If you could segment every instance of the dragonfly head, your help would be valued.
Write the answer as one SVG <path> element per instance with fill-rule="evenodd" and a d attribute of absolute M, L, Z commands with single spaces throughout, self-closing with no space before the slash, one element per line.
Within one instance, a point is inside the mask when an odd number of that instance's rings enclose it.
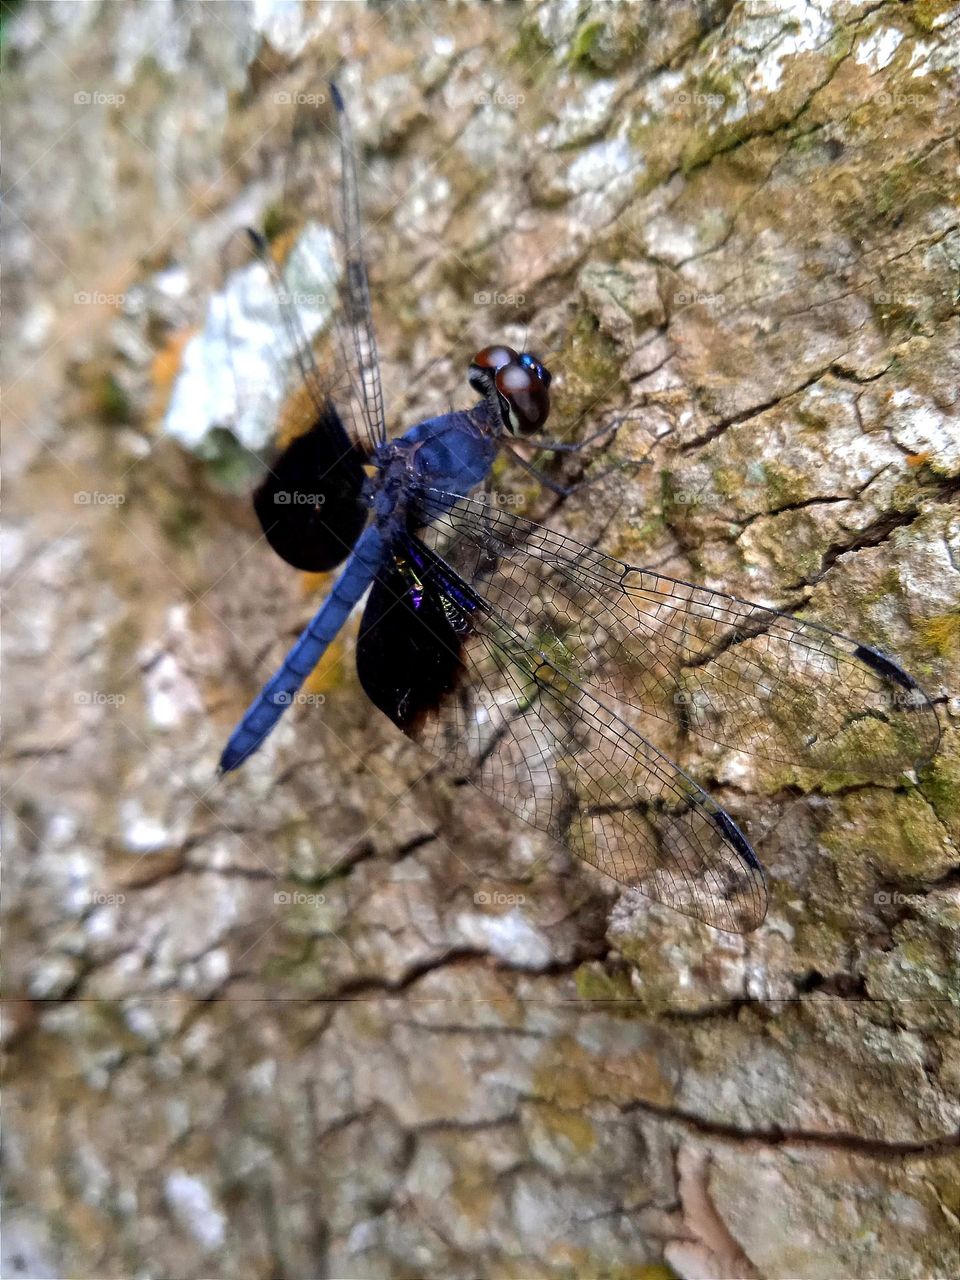
<path fill-rule="evenodd" d="M 469 378 L 471 387 L 486 398 L 499 414 L 503 427 L 510 435 L 519 436 L 538 430 L 546 421 L 550 410 L 549 389 L 551 374 L 534 355 L 528 352 L 519 353 L 504 344 L 486 347 L 475 355 L 470 365 Z"/>

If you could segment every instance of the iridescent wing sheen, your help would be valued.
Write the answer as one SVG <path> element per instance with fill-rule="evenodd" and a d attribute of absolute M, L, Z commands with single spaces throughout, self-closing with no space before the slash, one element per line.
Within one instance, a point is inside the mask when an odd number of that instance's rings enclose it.
<path fill-rule="evenodd" d="M 423 535 L 519 637 L 601 696 L 609 696 L 723 745 L 782 763 L 888 779 L 928 761 L 937 751 L 940 729 L 935 709 L 917 682 L 892 659 L 870 647 L 806 620 L 618 561 L 558 533 L 486 504 L 429 490 L 422 495 L 423 516 L 433 524 Z"/>
<path fill-rule="evenodd" d="M 560 842 L 581 859 L 652 898 L 720 929 L 745 933 L 760 924 L 767 906 L 762 870 L 753 850 L 728 814 L 661 752 L 551 661 L 418 539 L 404 535 L 394 544 L 392 556 L 375 581 L 362 620 L 357 650 L 358 675 L 367 694 L 403 731 L 512 812 Z"/>

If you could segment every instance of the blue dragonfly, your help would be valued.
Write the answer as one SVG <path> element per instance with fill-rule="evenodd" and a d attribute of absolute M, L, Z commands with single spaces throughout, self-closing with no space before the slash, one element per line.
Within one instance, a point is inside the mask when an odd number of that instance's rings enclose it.
<path fill-rule="evenodd" d="M 341 164 L 341 362 L 350 374 L 362 424 L 354 440 L 347 430 L 303 334 L 294 370 L 310 406 L 306 428 L 281 451 L 253 499 L 268 544 L 290 565 L 309 572 L 343 568 L 324 602 L 233 732 L 221 757 L 221 771 L 234 771 L 260 747 L 366 592 L 356 651 L 357 674 L 367 697 L 403 731 L 506 808 L 625 886 L 721 930 L 748 933 L 764 919 L 767 901 L 763 869 L 750 843 L 730 815 L 654 743 L 650 716 L 741 751 L 803 767 L 855 769 L 866 777 L 891 778 L 930 759 L 939 744 L 938 716 L 916 681 L 890 656 L 810 621 L 628 564 L 484 500 L 483 489 L 499 451 L 519 441 L 557 452 L 582 448 L 540 435 L 549 414 L 551 373 L 535 355 L 499 343 L 476 352 L 468 368 L 473 407 L 420 421 L 398 438 L 388 438 L 361 229 L 356 161 L 343 99 L 331 85 Z M 277 310 L 288 331 L 298 323 L 292 307 Z M 271 261 L 264 239 L 251 232 L 262 262 Z"/>

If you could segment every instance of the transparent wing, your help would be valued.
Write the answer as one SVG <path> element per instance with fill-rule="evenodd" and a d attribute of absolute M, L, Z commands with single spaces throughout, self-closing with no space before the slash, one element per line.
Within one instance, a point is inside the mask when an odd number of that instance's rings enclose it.
<path fill-rule="evenodd" d="M 322 373 L 313 352 L 320 333 L 329 326 L 336 299 L 335 241 L 330 231 L 311 223 L 278 265 L 279 257 L 258 233 L 237 231 L 228 240 L 221 253 L 222 288 L 211 296 L 202 330 L 187 345 L 167 416 L 167 430 L 190 447 L 219 458 L 229 454 L 230 440 L 257 456 L 279 436 L 281 443 L 311 426 L 330 398 L 340 405 L 350 385 L 334 361 Z"/>
<path fill-rule="evenodd" d="M 283 201 L 265 215 L 266 235 L 253 231 L 232 237 L 225 260 L 226 289 L 214 301 L 233 382 L 232 411 L 224 415 L 240 443 L 258 452 L 271 440 L 280 446 L 253 501 L 266 538 L 283 558 L 297 568 L 319 571 L 333 567 L 348 553 L 365 521 L 362 459 L 385 439 L 384 407 L 366 269 L 361 250 L 357 173 L 351 133 L 340 94 L 331 86 L 331 93 L 299 94 L 290 143 L 284 162 Z M 337 142 L 342 179 L 340 200 L 332 199 L 333 184 L 322 179 L 329 168 L 333 141 Z M 246 260 L 236 266 L 237 250 L 242 243 Z M 320 339 L 327 330 L 332 338 L 324 350 Z M 354 428 L 351 439 L 343 419 Z"/>
<path fill-rule="evenodd" d="M 282 161 L 281 199 L 265 211 L 263 233 L 251 230 L 233 235 L 224 258 L 225 291 L 214 300 L 224 327 L 234 383 L 236 434 L 242 443 L 256 445 L 274 434 L 282 445 L 309 427 L 331 402 L 366 455 L 386 438 L 383 398 L 366 269 L 360 249 L 359 199 L 353 146 L 345 115 L 330 105 L 330 92 L 299 95 Z M 334 180 L 335 158 L 343 169 L 340 194 Z"/>
<path fill-rule="evenodd" d="M 939 723 L 930 701 L 911 676 L 886 655 L 811 622 L 618 561 L 537 524 L 473 500 L 428 490 L 423 496 L 423 513 L 432 525 L 424 535 L 525 642 L 541 650 L 579 682 L 724 745 L 784 763 L 888 777 L 931 759 L 939 742 Z"/>
<path fill-rule="evenodd" d="M 317 325 L 322 322 L 322 308 L 330 303 L 332 278 L 329 264 L 322 288 L 304 289 L 304 274 L 309 268 L 311 241 L 304 235 L 281 269 L 276 263 L 264 238 L 250 231 L 245 238 L 255 260 L 233 275 L 234 305 L 225 307 L 227 344 L 235 380 L 237 414 L 250 414 L 263 437 L 277 439 L 278 447 L 254 496 L 254 507 L 267 541 L 290 565 L 309 571 L 327 571 L 345 558 L 366 521 L 367 509 L 362 499 L 364 476 L 361 456 L 343 425 L 334 403 L 340 398 L 332 380 L 322 377 L 301 308 L 309 307 Z M 316 244 L 313 252 L 322 256 L 322 244 Z"/>
<path fill-rule="evenodd" d="M 290 143 L 285 157 L 282 204 L 269 216 L 274 236 L 281 249 L 292 242 L 298 248 L 304 236 L 319 227 L 330 237 L 335 267 L 332 316 L 332 354 L 340 380 L 348 386 L 349 402 L 344 398 L 338 407 L 350 419 L 357 438 L 369 453 L 386 439 L 385 410 L 367 267 L 364 255 L 356 151 L 345 106 L 337 88 L 331 84 L 316 92 L 299 94 Z M 339 188 L 334 177 L 338 166 Z"/>
<path fill-rule="evenodd" d="M 330 83 L 340 147 L 341 169 L 341 214 L 339 228 L 345 270 L 343 290 L 344 309 L 350 332 L 359 380 L 363 414 L 370 440 L 374 446 L 386 440 L 385 413 L 378 354 L 372 315 L 368 274 L 364 256 L 355 146 L 344 102 L 336 84 Z"/>
<path fill-rule="evenodd" d="M 362 621 L 357 651 L 357 670 L 368 697 L 406 733 L 509 810 L 562 843 L 578 857 L 656 900 L 725 931 L 746 932 L 758 926 L 766 911 L 766 895 L 761 867 L 750 845 L 728 814 L 663 754 L 516 632 L 438 556 L 414 538 L 404 538 L 375 582 Z"/>

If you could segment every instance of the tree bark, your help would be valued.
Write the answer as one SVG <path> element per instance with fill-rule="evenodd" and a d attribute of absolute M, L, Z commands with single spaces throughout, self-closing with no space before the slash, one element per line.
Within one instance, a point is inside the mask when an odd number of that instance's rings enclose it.
<path fill-rule="evenodd" d="M 960 692 L 958 11 L 946 3 L 678 3 L 491 6 L 26 5 L 6 19 L 5 528 L 7 1207 L 3 1275 L 350 1276 L 924 1277 L 958 1275 Z M 896 655 L 936 698 L 944 734 L 938 758 L 915 778 L 831 786 L 672 734 L 666 743 L 746 830 L 767 869 L 771 910 L 755 935 L 723 936 L 618 888 L 438 769 L 365 702 L 353 671 L 354 625 L 264 749 L 235 779 L 214 779 L 225 736 L 330 585 L 283 567 L 261 540 L 249 505 L 250 457 L 221 420 L 232 382 L 207 301 L 236 278 L 223 251 L 233 231 L 276 210 L 295 111 L 337 62 L 364 160 L 360 183 L 392 430 L 468 400 L 466 365 L 490 341 L 528 342 L 555 370 L 555 433 L 577 439 L 622 416 L 615 442 L 553 472 L 596 482 L 559 503 L 516 468 L 497 469 L 501 501 L 624 559 L 814 618 Z M 242 443 L 260 446 L 272 418 L 251 416 Z M 329 146 L 312 177 L 336 172 Z M 207 380 L 181 381 L 202 356 Z"/>

